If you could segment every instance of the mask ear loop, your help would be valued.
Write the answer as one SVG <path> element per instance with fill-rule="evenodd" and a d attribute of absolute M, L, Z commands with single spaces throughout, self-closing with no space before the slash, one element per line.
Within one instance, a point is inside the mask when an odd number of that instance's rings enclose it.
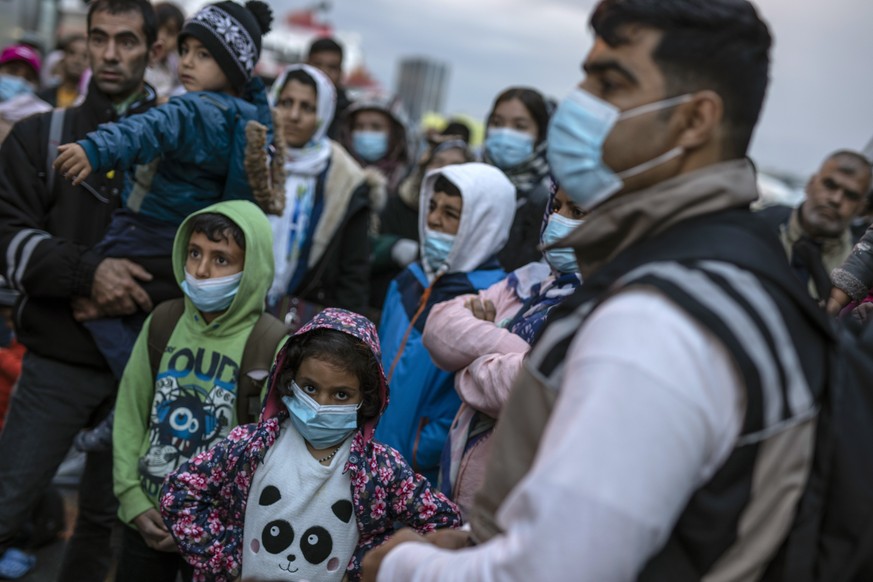
<path fill-rule="evenodd" d="M 691 94 L 685 94 L 679 96 L 639 106 L 621 113 L 618 120 L 619 121 L 639 116 L 647 113 L 670 108 L 689 102 L 694 98 Z M 636 176 L 675 158 L 681 155 L 686 150 L 681 146 L 677 146 L 649 161 L 628 169 L 616 174 L 618 178 L 623 180 L 630 177 Z"/>
<path fill-rule="evenodd" d="M 630 177 L 636 176 L 675 158 L 681 155 L 686 149 L 680 145 L 670 150 L 647 162 L 645 162 L 637 166 L 616 174 L 619 178 L 623 180 Z"/>
<path fill-rule="evenodd" d="M 666 109 L 689 102 L 693 99 L 693 95 L 689 93 L 678 96 L 638 106 L 622 112 L 618 116 L 617 122 L 639 116 L 647 113 Z"/>

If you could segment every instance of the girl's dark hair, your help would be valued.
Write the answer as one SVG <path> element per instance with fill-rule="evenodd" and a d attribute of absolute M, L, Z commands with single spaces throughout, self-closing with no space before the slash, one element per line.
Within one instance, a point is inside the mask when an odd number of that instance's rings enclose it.
<path fill-rule="evenodd" d="M 440 174 L 434 182 L 434 192 L 442 192 L 450 196 L 462 197 L 462 193 L 458 187 L 442 174 Z"/>
<path fill-rule="evenodd" d="M 318 94 L 318 88 L 315 79 L 305 71 L 302 69 L 295 69 L 289 73 L 285 79 L 284 83 L 279 92 L 283 91 L 289 82 L 293 80 L 312 88 L 316 95 L 317 98 Z"/>
<path fill-rule="evenodd" d="M 170 25 L 174 25 L 176 29 L 181 30 L 185 20 L 184 14 L 178 6 L 171 2 L 161 2 L 153 5 L 156 13 L 158 28 Z"/>
<path fill-rule="evenodd" d="M 522 87 L 510 87 L 498 95 L 494 102 L 487 118 L 489 123 L 495 111 L 500 104 L 513 99 L 518 99 L 522 103 L 537 125 L 537 145 L 546 139 L 550 115 L 548 106 L 542 94 L 535 89 Z"/>
<path fill-rule="evenodd" d="M 307 358 L 313 358 L 330 363 L 338 368 L 348 371 L 358 377 L 362 398 L 362 404 L 358 411 L 358 427 L 369 421 L 378 418 L 382 407 L 380 393 L 382 381 L 382 373 L 379 364 L 370 348 L 362 341 L 346 333 L 334 329 L 319 328 L 302 335 L 294 337 L 290 340 L 282 376 L 287 372 L 296 374 L 302 362 Z"/>
<path fill-rule="evenodd" d="M 191 233 L 203 233 L 210 241 L 215 242 L 228 241 L 231 237 L 242 250 L 246 250 L 246 243 L 244 234 L 241 228 L 233 221 L 225 215 L 217 213 L 203 213 L 195 216 L 191 221 Z"/>

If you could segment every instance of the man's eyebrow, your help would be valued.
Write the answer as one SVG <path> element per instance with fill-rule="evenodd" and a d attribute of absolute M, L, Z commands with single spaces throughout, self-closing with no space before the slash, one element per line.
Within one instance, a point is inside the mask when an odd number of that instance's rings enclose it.
<path fill-rule="evenodd" d="M 588 62 L 584 63 L 582 67 L 584 72 L 588 75 L 595 74 L 601 74 L 609 72 L 615 72 L 625 77 L 630 82 L 635 85 L 639 84 L 636 76 L 631 71 L 615 60 L 604 60 L 602 61 Z"/>

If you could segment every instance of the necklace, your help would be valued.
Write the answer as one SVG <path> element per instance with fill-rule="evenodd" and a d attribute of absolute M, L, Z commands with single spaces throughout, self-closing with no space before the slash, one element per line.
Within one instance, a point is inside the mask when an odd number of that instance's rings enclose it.
<path fill-rule="evenodd" d="M 316 460 L 320 463 L 324 463 L 331 460 L 337 453 L 342 446 L 341 442 L 330 454 L 322 458 Z"/>

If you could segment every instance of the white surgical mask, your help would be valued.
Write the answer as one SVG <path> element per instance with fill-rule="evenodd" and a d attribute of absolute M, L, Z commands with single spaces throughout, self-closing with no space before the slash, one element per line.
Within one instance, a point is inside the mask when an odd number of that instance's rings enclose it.
<path fill-rule="evenodd" d="M 563 239 L 585 221 L 567 218 L 557 213 L 552 213 L 542 238 L 543 246 L 548 247 Z M 578 272 L 578 268 L 574 249 L 567 247 L 548 248 L 542 252 L 546 260 L 558 273 L 569 273 Z"/>
<path fill-rule="evenodd" d="M 618 122 L 647 113 L 666 109 L 690 101 L 692 96 L 687 94 L 647 104 L 622 112 L 614 106 L 581 89 L 577 88 L 563 100 L 552 117 L 548 134 L 547 157 L 553 174 L 569 197 L 579 206 L 586 210 L 590 210 L 623 188 L 623 179 L 640 174 L 681 155 L 685 150 L 681 147 L 676 147 L 649 161 L 616 174 L 602 161 L 603 145 L 613 128 Z"/>
<path fill-rule="evenodd" d="M 204 313 L 215 313 L 226 310 L 231 304 L 238 290 L 243 273 L 242 271 L 232 275 L 207 279 L 197 279 L 186 271 L 184 280 L 181 284 L 182 290 L 191 300 L 197 309 Z"/>

